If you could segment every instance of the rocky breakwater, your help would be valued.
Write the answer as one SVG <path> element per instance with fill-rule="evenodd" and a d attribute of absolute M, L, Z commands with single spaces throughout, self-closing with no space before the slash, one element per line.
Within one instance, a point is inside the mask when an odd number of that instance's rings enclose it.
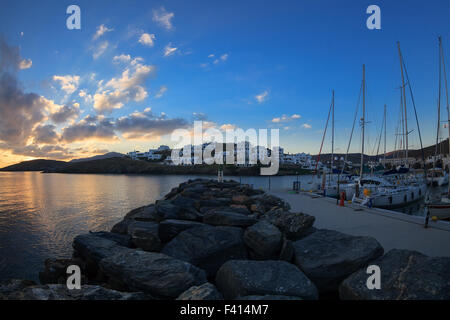
<path fill-rule="evenodd" d="M 198 179 L 188 181 L 171 190 L 161 201 L 131 211 L 108 232 L 93 232 L 75 237 L 73 243 L 74 253 L 72 259 L 48 259 L 40 275 L 41 285 L 23 280 L 12 280 L 0 284 L 0 299 L 164 299 L 197 300 L 235 299 L 250 300 L 302 300 L 334 297 L 343 299 L 448 298 L 449 277 L 444 270 L 450 270 L 449 258 L 429 258 L 418 253 L 399 250 L 383 255 L 384 250 L 374 238 L 349 236 L 336 231 L 314 229 L 314 217 L 298 212 L 291 212 L 289 204 L 276 197 L 232 181 L 218 182 L 211 180 Z M 382 289 L 375 292 L 366 288 L 366 266 L 377 263 L 382 269 Z M 66 286 L 66 267 L 77 264 L 82 271 L 82 290 L 68 290 Z"/>

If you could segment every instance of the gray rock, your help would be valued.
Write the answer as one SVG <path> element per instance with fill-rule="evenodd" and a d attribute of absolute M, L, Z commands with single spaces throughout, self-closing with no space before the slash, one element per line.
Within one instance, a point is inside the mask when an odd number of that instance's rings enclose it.
<path fill-rule="evenodd" d="M 285 211 L 282 209 L 267 211 L 262 217 L 263 220 L 266 220 L 279 228 L 282 233 L 290 240 L 295 240 L 299 239 L 309 233 L 310 229 L 314 223 L 315 217 L 300 213 Z"/>
<path fill-rule="evenodd" d="M 305 274 L 313 281 L 322 293 L 328 292 L 337 291 L 340 284 L 344 279 L 354 272 L 365 266 L 371 261 L 382 255 L 384 251 L 382 247 L 374 238 L 348 235 L 336 231 L 335 230 L 319 230 L 300 240 L 294 242 L 295 258 L 294 256 L 295 264 L 302 269 Z"/>
<path fill-rule="evenodd" d="M 130 224 L 135 220 L 131 219 L 123 219 L 114 225 L 111 230 L 112 233 L 118 233 L 116 234 L 126 235 L 127 233 L 129 224 Z"/>
<path fill-rule="evenodd" d="M 318 299 L 317 287 L 304 275 L 302 271 L 295 266 L 284 261 L 256 261 L 232 260 L 225 263 L 219 270 L 216 277 L 216 285 L 226 299 L 233 299 L 240 297 L 255 295 L 278 295 L 299 297 L 305 299 Z"/>
<path fill-rule="evenodd" d="M 149 205 L 141 207 L 133 210 L 128 213 L 124 218 L 125 219 L 132 219 L 138 221 L 153 221 L 157 222 L 161 220 L 163 217 L 162 215 L 158 213 L 154 204 Z"/>
<path fill-rule="evenodd" d="M 152 296 L 141 293 L 121 292 L 109 289 L 96 285 L 82 285 L 80 289 L 69 290 L 65 284 L 50 284 L 46 285 L 32 285 L 12 291 L 8 289 L 6 294 L 2 285 L 0 285 L 0 297 L 7 300 L 145 300 L 152 299 Z"/>
<path fill-rule="evenodd" d="M 366 268 L 359 270 L 343 281 L 339 289 L 340 299 L 367 300 L 450 300 L 450 257 L 429 257 L 415 251 L 392 249 L 384 255 L 371 263 L 380 267 L 381 275 L 381 289 L 368 290 L 366 283 L 370 274 L 366 274 Z"/>
<path fill-rule="evenodd" d="M 173 204 L 170 201 L 166 200 L 160 200 L 156 202 L 155 208 L 157 213 L 160 218 L 159 222 L 163 220 L 170 219 L 177 219 L 179 213 L 181 208 L 180 207 Z"/>
<path fill-rule="evenodd" d="M 180 194 L 177 194 L 171 201 L 171 203 L 177 206 L 182 207 L 195 207 L 196 205 L 196 200 L 193 199 L 189 197 L 184 196 Z"/>
<path fill-rule="evenodd" d="M 204 214 L 203 218 L 203 222 L 211 225 L 220 226 L 225 226 L 246 227 L 252 225 L 258 221 L 254 217 L 250 217 L 246 215 L 229 211 L 220 211 L 212 210 Z"/>
<path fill-rule="evenodd" d="M 204 271 L 184 261 L 179 260 L 160 253 L 147 252 L 138 250 L 130 250 L 130 251 L 119 253 L 101 260 L 100 267 L 103 273 L 111 279 L 110 283 L 113 288 L 129 291 L 142 291 L 156 297 L 167 298 L 175 298 L 188 289 L 193 286 L 202 284 L 206 282 L 206 276 Z"/>
<path fill-rule="evenodd" d="M 205 225 L 206 226 L 192 228 L 184 231 L 179 234 L 163 248 L 162 253 L 193 264 L 205 270 L 209 277 L 214 276 L 221 265 L 225 262 L 232 259 L 247 259 L 247 254 L 243 239 L 243 229 L 234 227 L 216 227 Z"/>
<path fill-rule="evenodd" d="M 128 247 L 132 247 L 132 243 L 131 238 L 129 235 L 123 235 L 115 233 L 103 231 L 98 231 L 100 232 L 90 232 L 90 234 L 99 237 L 107 239 L 113 241 L 119 245 L 121 246 Z"/>
<path fill-rule="evenodd" d="M 231 199 L 227 200 L 209 199 L 208 200 L 204 199 L 206 200 L 201 200 L 197 203 L 200 208 L 205 207 L 213 208 L 214 207 L 220 207 L 227 206 L 231 203 Z"/>
<path fill-rule="evenodd" d="M 72 245 L 77 254 L 82 258 L 89 263 L 97 264 L 102 259 L 109 256 L 124 251 L 133 250 L 128 248 L 121 246 L 116 242 L 112 240 L 97 236 L 94 234 L 84 234 L 75 237 Z"/>
<path fill-rule="evenodd" d="M 223 296 L 222 295 L 216 288 L 213 284 L 209 283 L 205 283 L 199 286 L 194 286 L 190 288 L 181 294 L 177 299 L 178 300 L 223 300 Z"/>
<path fill-rule="evenodd" d="M 128 229 L 128 233 L 131 237 L 133 244 L 137 247 L 142 249 L 146 251 L 153 251 L 157 252 L 161 250 L 162 244 L 159 238 L 158 234 L 159 224 L 155 222 L 135 221 L 129 225 Z"/>
<path fill-rule="evenodd" d="M 151 221 L 158 222 L 164 219 L 163 215 L 158 213 L 155 208 L 154 204 L 148 206 L 144 206 L 130 211 L 124 218 L 123 220 L 114 225 L 110 232 L 114 233 L 123 234 L 127 234 L 129 225 L 135 221 Z"/>
<path fill-rule="evenodd" d="M 288 262 L 292 262 L 294 257 L 294 247 L 292 241 L 288 240 L 289 239 L 284 238 L 282 244 L 279 256 L 279 260 L 283 260 Z"/>
<path fill-rule="evenodd" d="M 168 242 L 171 240 L 181 232 L 191 228 L 200 226 L 204 226 L 204 224 L 199 222 L 192 221 L 176 220 L 171 219 L 163 221 L 159 224 L 159 237 L 162 242 Z"/>
<path fill-rule="evenodd" d="M 181 220 L 196 221 L 201 221 L 203 216 L 195 207 L 182 207 L 180 211 L 179 211 L 177 215 L 177 219 Z"/>
<path fill-rule="evenodd" d="M 7 280 L 1 280 L 0 283 L 0 300 L 5 300 L 9 297 L 17 292 L 19 292 L 28 287 L 37 285 L 34 281 L 30 280 L 16 279 L 9 279 Z"/>
<path fill-rule="evenodd" d="M 281 300 L 303 300 L 302 298 L 293 296 L 273 295 L 251 295 L 253 296 L 249 296 L 239 297 L 234 300 L 236 300 Z"/>
<path fill-rule="evenodd" d="M 281 246 L 282 242 L 282 235 L 278 228 L 268 222 L 264 221 L 260 221 L 246 229 L 244 235 L 244 241 L 247 246 L 255 253 L 258 258 L 263 260 L 270 259 L 276 259 L 280 251 Z"/>

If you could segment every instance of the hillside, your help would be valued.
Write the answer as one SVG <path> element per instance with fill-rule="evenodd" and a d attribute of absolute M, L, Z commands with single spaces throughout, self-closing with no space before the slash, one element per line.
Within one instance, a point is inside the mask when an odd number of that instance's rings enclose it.
<path fill-rule="evenodd" d="M 16 164 L 5 167 L 0 169 L 0 171 L 40 171 L 55 170 L 60 169 L 66 166 L 68 162 L 52 160 L 37 159 L 37 160 L 26 161 Z"/>
<path fill-rule="evenodd" d="M 70 163 L 81 162 L 104 159 L 120 157 L 124 157 L 125 155 L 120 153 L 114 152 L 110 152 L 102 155 L 97 155 L 92 157 L 75 159 L 71 160 Z"/>
<path fill-rule="evenodd" d="M 118 174 L 164 174 L 187 175 L 217 175 L 218 165 L 204 165 L 182 166 L 169 166 L 150 162 L 133 160 L 124 157 L 116 158 L 102 159 L 82 162 L 70 163 L 63 167 L 56 169 L 48 170 L 45 172 L 70 173 L 79 173 Z M 254 167 L 238 167 L 232 165 L 224 167 L 224 175 L 232 175 L 255 176 L 260 174 L 260 168 L 256 166 Z M 298 174 L 308 173 L 295 167 L 284 167 L 279 169 L 279 175 Z"/>

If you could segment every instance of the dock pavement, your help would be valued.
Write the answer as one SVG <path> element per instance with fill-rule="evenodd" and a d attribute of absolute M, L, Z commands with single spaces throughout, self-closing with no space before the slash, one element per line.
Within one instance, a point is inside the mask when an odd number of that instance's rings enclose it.
<path fill-rule="evenodd" d="M 424 217 L 414 216 L 387 210 L 363 207 L 359 205 L 346 202 L 344 207 L 337 205 L 337 200 L 320 196 L 306 192 L 301 192 L 297 194 L 285 191 L 268 191 L 272 194 L 281 198 L 289 203 L 293 211 L 302 212 L 316 217 L 314 227 L 324 229 L 331 229 L 356 236 L 371 236 L 378 240 L 386 252 L 393 248 L 419 251 L 429 256 L 450 256 L 450 223 L 445 221 L 434 221 L 430 219 L 428 228 L 424 228 Z"/>

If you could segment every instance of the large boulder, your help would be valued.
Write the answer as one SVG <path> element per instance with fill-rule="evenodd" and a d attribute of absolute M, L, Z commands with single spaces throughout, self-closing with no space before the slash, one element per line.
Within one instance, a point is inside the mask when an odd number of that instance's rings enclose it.
<path fill-rule="evenodd" d="M 302 269 L 305 274 L 314 282 L 321 292 L 332 292 L 337 291 L 340 284 L 344 279 L 354 272 L 362 268 L 375 259 L 382 255 L 384 251 L 381 245 L 373 237 L 353 236 L 334 231 L 321 229 L 302 239 L 294 242 L 295 257 L 294 258 L 295 264 Z"/>
<path fill-rule="evenodd" d="M 155 205 L 151 205 L 145 206 L 134 209 L 127 213 L 124 219 L 114 225 L 111 230 L 112 233 L 123 234 L 127 234 L 129 225 L 135 221 L 152 221 L 157 222 L 162 220 L 163 216 L 158 213 L 155 208 Z"/>
<path fill-rule="evenodd" d="M 12 281 L 6 282 L 0 285 L 0 299 L 13 300 L 145 300 L 152 299 L 152 296 L 137 292 L 121 292 L 109 289 L 96 285 L 82 285 L 80 289 L 69 290 L 65 284 L 31 285 L 23 287 L 19 286 L 14 290 L 11 290 L 11 285 Z"/>
<path fill-rule="evenodd" d="M 195 227 L 204 226 L 204 224 L 199 222 L 192 221 L 178 220 L 171 219 L 163 221 L 159 224 L 159 237 L 162 242 L 168 242 L 171 240 L 181 232 L 188 229 Z"/>
<path fill-rule="evenodd" d="M 253 195 L 249 198 L 251 198 L 252 202 L 257 204 L 262 205 L 263 209 L 264 212 L 272 210 L 281 209 L 284 211 L 287 211 L 291 209 L 290 205 L 289 204 L 278 197 L 271 195 L 270 195 L 263 192 L 256 195 Z"/>
<path fill-rule="evenodd" d="M 381 275 L 381 289 L 368 289 L 367 284 L 367 280 L 371 274 L 366 273 L 366 269 L 359 270 L 343 281 L 339 289 L 340 299 L 367 300 L 450 300 L 450 257 L 429 257 L 415 251 L 392 249 L 384 255 L 371 263 L 380 267 Z"/>
<path fill-rule="evenodd" d="M 310 233 L 315 220 L 314 217 L 306 214 L 295 212 L 285 211 L 282 209 L 277 209 L 266 212 L 262 217 L 263 220 L 266 220 L 279 228 L 282 233 L 290 240 L 296 240 L 301 238 Z"/>
<path fill-rule="evenodd" d="M 303 274 L 303 272 L 294 265 L 283 261 L 273 261 L 269 260 L 265 261 L 232 260 L 225 263 L 219 270 L 216 277 L 216 285 L 226 299 L 233 299 L 241 297 L 256 295 L 278 295 L 299 297 L 305 299 L 318 299 L 317 287 Z"/>
<path fill-rule="evenodd" d="M 89 233 L 76 236 L 72 244 L 75 251 L 76 255 L 80 257 L 87 262 L 90 263 L 98 264 L 99 261 L 104 258 L 115 254 L 124 251 L 128 251 L 132 249 L 122 246 L 117 242 L 111 239 L 99 236 L 93 233 Z"/>
<path fill-rule="evenodd" d="M 159 221 L 164 217 L 160 214 L 158 214 L 154 204 L 149 205 L 141 207 L 130 211 L 124 218 L 125 219 L 130 219 L 138 221 L 155 221 L 155 222 Z"/>
<path fill-rule="evenodd" d="M 102 271 L 109 279 L 109 283 L 113 288 L 128 291 L 141 291 L 160 298 L 175 298 L 188 289 L 193 286 L 202 284 L 206 282 L 206 276 L 204 271 L 184 261 L 179 260 L 160 253 L 149 252 L 137 250 L 131 250 L 127 252 L 122 252 L 104 259 L 100 263 L 100 267 Z"/>
<path fill-rule="evenodd" d="M 243 214 L 230 211 L 220 210 L 210 210 L 204 214 L 203 218 L 203 222 L 207 224 L 218 226 L 225 226 L 246 227 L 252 225 L 258 221 L 253 217 Z"/>
<path fill-rule="evenodd" d="M 155 207 L 158 217 L 160 217 L 159 222 L 163 220 L 170 219 L 177 219 L 179 213 L 181 209 L 182 208 L 178 206 L 171 203 L 170 201 L 166 200 L 159 200 L 158 202 L 157 200 Z"/>
<path fill-rule="evenodd" d="M 223 300 L 223 296 L 222 295 L 213 284 L 209 283 L 205 283 L 199 286 L 194 286 L 190 288 L 181 294 L 177 299 L 178 300 Z"/>
<path fill-rule="evenodd" d="M 283 260 L 291 263 L 294 257 L 294 248 L 293 243 L 292 241 L 287 239 L 284 236 L 283 240 L 279 256 L 279 260 Z"/>
<path fill-rule="evenodd" d="M 142 249 L 146 251 L 153 251 L 157 252 L 161 250 L 162 244 L 159 238 L 158 232 L 159 228 L 159 224 L 155 222 L 135 221 L 129 225 L 128 229 L 128 233 L 131 237 L 133 244 L 137 247 Z"/>
<path fill-rule="evenodd" d="M 128 235 L 124 235 L 105 231 L 93 232 L 91 230 L 90 234 L 99 237 L 110 240 L 121 246 L 128 247 L 133 247 L 132 240 L 130 236 Z"/>
<path fill-rule="evenodd" d="M 271 259 L 275 259 L 277 258 L 281 248 L 283 236 L 279 229 L 270 223 L 265 221 L 260 221 L 246 229 L 244 235 L 244 241 L 248 248 L 250 248 L 254 258 L 262 260 Z"/>
<path fill-rule="evenodd" d="M 193 264 L 205 270 L 209 277 L 214 276 L 221 265 L 225 262 L 232 259 L 247 259 L 247 254 L 243 239 L 243 229 L 234 227 L 215 227 L 206 225 L 199 227 L 191 228 L 180 233 L 163 248 L 162 253 Z"/>

